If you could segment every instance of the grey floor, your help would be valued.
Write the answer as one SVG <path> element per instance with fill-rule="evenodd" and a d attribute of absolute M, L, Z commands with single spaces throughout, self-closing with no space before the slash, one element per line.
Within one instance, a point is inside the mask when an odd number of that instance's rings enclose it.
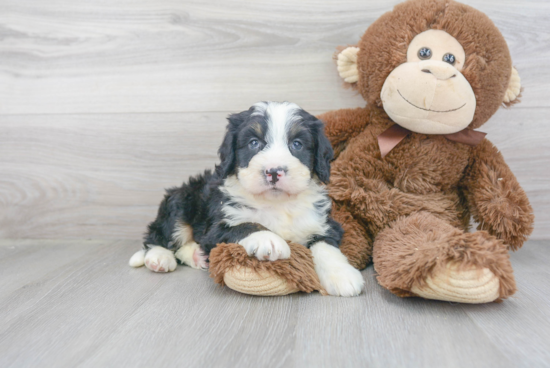
<path fill-rule="evenodd" d="M 539 367 L 550 366 L 550 276 L 547 265 L 550 261 L 550 241 L 532 241 L 512 256 L 519 292 L 501 304 L 469 305 L 395 297 L 377 284 L 372 267 L 365 269 L 366 292 L 355 298 L 322 297 L 318 294 L 298 294 L 282 297 L 250 297 L 215 285 L 207 273 L 181 266 L 172 274 L 155 274 L 143 268 L 133 269 L 127 266 L 128 258 L 139 245 L 134 240 L 0 240 L 0 367 L 135 367 L 139 366 L 278 367 Z"/>

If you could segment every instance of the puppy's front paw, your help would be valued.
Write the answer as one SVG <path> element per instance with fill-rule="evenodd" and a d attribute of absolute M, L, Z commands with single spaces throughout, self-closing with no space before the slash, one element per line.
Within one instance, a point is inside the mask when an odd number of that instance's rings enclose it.
<path fill-rule="evenodd" d="M 326 272 L 318 272 L 318 277 L 319 275 L 321 285 L 324 287 L 328 294 L 335 296 L 342 296 L 347 297 L 360 295 L 364 285 L 364 280 L 360 272 L 349 264 L 338 269 L 333 269 Z"/>
<path fill-rule="evenodd" d="M 144 265 L 145 255 L 145 250 L 143 249 L 141 250 L 140 250 L 133 255 L 129 261 L 129 265 L 132 267 L 140 267 Z"/>
<path fill-rule="evenodd" d="M 316 272 L 320 280 L 321 285 L 324 287 L 328 294 L 336 296 L 356 296 L 360 294 L 364 286 L 364 280 L 359 270 L 350 265 L 347 259 L 339 249 L 323 242 L 318 242 L 311 249 L 313 254 Z"/>
<path fill-rule="evenodd" d="M 157 272 L 170 272 L 175 270 L 177 265 L 176 259 L 173 252 L 163 247 L 159 246 L 155 246 L 147 251 L 145 258 L 145 266 L 152 271 Z"/>
<path fill-rule="evenodd" d="M 203 251 L 197 243 L 193 242 L 184 245 L 178 249 L 175 253 L 176 258 L 180 260 L 183 263 L 193 268 L 198 269 L 205 270 L 209 268 L 208 257 Z"/>
<path fill-rule="evenodd" d="M 193 267 L 199 269 L 203 270 L 207 270 L 209 268 L 208 257 L 201 249 L 196 249 L 193 254 L 193 259 L 195 267 Z"/>
<path fill-rule="evenodd" d="M 249 256 L 254 256 L 260 260 L 267 260 L 274 261 L 280 259 L 286 259 L 290 257 L 290 248 L 285 240 L 271 231 L 259 231 L 252 234 L 238 242 L 238 243 L 244 247 Z"/>

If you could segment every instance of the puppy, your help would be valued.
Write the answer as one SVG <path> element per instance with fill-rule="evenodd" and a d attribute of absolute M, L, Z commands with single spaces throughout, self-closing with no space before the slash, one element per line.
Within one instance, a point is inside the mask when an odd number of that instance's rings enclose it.
<path fill-rule="evenodd" d="M 343 232 L 341 226 L 330 217 L 331 203 L 324 185 L 328 182 L 333 151 L 323 131 L 323 123 L 293 103 L 260 102 L 241 113 L 230 115 L 226 134 L 218 153 L 222 162 L 213 171 L 192 178 L 180 187 L 168 189 L 164 199 L 161 203 L 156 220 L 150 224 L 144 242 L 144 249 L 134 254 L 130 261 L 130 266 L 137 267 L 144 265 L 154 272 L 167 272 L 175 270 L 177 261 L 195 268 L 204 269 L 208 268 L 207 255 L 219 243 L 237 243 L 243 246 L 249 255 L 264 261 L 273 261 L 291 257 L 287 240 L 310 247 L 314 258 L 315 269 L 323 286 L 330 295 L 349 296 L 359 295 L 365 283 L 359 271 L 352 267 L 338 248 Z"/>

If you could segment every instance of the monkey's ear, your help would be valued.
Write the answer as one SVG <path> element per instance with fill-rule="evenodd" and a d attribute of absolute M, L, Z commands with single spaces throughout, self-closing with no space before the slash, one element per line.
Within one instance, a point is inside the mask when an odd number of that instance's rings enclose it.
<path fill-rule="evenodd" d="M 346 82 L 352 84 L 357 83 L 359 76 L 357 65 L 357 55 L 359 51 L 359 47 L 347 47 L 337 54 L 337 66 L 340 77 Z"/>
<path fill-rule="evenodd" d="M 516 101 L 521 92 L 521 80 L 519 74 L 516 69 L 512 66 L 511 75 L 507 89 L 503 100 L 503 104 L 510 105 L 514 103 L 520 101 Z"/>

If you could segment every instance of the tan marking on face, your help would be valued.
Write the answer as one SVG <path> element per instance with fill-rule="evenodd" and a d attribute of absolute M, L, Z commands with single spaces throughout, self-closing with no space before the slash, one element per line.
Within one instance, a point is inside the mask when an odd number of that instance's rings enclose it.
<path fill-rule="evenodd" d="M 305 130 L 304 126 L 302 124 L 296 123 L 297 124 L 292 124 L 289 130 L 289 135 L 290 137 L 294 137 L 297 135 L 301 132 Z"/>
<path fill-rule="evenodd" d="M 257 122 L 252 125 L 252 128 L 257 135 L 261 137 L 263 134 L 262 128 L 261 124 Z"/>

